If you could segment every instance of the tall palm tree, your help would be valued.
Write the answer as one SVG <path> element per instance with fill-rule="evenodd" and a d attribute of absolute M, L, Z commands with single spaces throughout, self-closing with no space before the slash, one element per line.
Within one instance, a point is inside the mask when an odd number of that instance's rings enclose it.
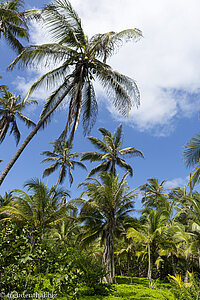
<path fill-rule="evenodd" d="M 122 115 L 128 115 L 133 102 L 139 106 L 139 92 L 136 84 L 134 80 L 113 70 L 106 62 L 106 59 L 113 55 L 118 47 L 125 41 L 138 39 L 142 35 L 139 29 L 130 29 L 124 30 L 118 33 L 114 32 L 110 32 L 103 34 L 97 34 L 89 39 L 84 33 L 80 19 L 68 0 L 55 0 L 54 3 L 46 7 L 42 12 L 45 27 L 49 32 L 54 43 L 30 46 L 25 48 L 13 62 L 9 68 L 13 68 L 18 62 L 22 65 L 26 66 L 49 65 L 54 65 L 54 69 L 41 77 L 38 81 L 34 83 L 27 95 L 28 98 L 38 87 L 43 86 L 57 88 L 48 99 L 41 114 L 41 117 L 37 125 L 18 150 L 4 170 L 0 178 L 0 185 L 7 174 L 28 143 L 61 103 L 66 100 L 69 105 L 67 121 L 62 137 L 65 137 L 70 130 L 69 140 L 72 140 L 79 123 L 82 111 L 83 126 L 86 134 L 94 123 L 97 115 L 97 102 L 93 83 L 95 79 L 99 80 L 104 89 L 113 100 L 115 106 Z"/>
<path fill-rule="evenodd" d="M 166 213 L 161 210 L 151 210 L 146 216 L 144 223 L 139 230 L 138 230 L 134 228 L 129 228 L 127 233 L 127 237 L 140 242 L 144 244 L 146 248 L 146 250 L 148 254 L 148 272 L 147 276 L 149 280 L 149 286 L 151 286 L 152 274 L 152 268 L 154 263 L 155 263 L 154 259 L 157 248 L 160 239 L 161 241 L 162 239 L 162 233 L 164 232 L 166 224 L 167 224 L 168 220 Z"/>
<path fill-rule="evenodd" d="M 13 49 L 18 51 L 20 54 L 21 50 L 22 52 L 23 46 L 19 40 L 19 37 L 23 39 L 28 40 L 28 27 L 25 20 L 24 16 L 20 11 L 20 10 L 23 6 L 23 0 L 7 0 L 9 1 L 0 2 L 0 39 L 1 37 L 1 33 L 3 36 Z"/>
<path fill-rule="evenodd" d="M 122 142 L 122 124 L 117 128 L 116 132 L 112 135 L 111 132 L 104 128 L 97 129 L 101 132 L 103 139 L 101 140 L 94 137 L 87 137 L 94 146 L 103 153 L 95 152 L 88 152 L 82 155 L 81 160 L 88 160 L 91 162 L 98 161 L 102 162 L 99 165 L 91 170 L 88 176 L 91 176 L 98 172 L 105 171 L 110 171 L 114 176 L 116 173 L 116 165 L 124 169 L 129 172 L 132 177 L 133 173 L 133 170 L 131 166 L 125 162 L 126 161 L 119 156 L 125 156 L 129 155 L 134 156 L 145 157 L 141 151 L 137 150 L 133 147 L 128 147 L 123 149 L 121 148 Z"/>
<path fill-rule="evenodd" d="M 20 132 L 18 128 L 16 117 L 17 119 L 17 117 L 22 121 L 29 127 L 31 126 L 35 126 L 35 123 L 22 113 L 23 110 L 29 105 L 33 103 L 38 103 L 34 100 L 22 100 L 21 102 L 21 97 L 17 96 L 13 93 L 4 89 L 3 95 L 0 99 L 0 143 L 2 143 L 5 138 L 9 128 L 10 126 L 10 134 L 13 134 L 16 140 L 17 145 L 20 139 Z"/>
<path fill-rule="evenodd" d="M 54 148 L 53 152 L 49 151 L 45 151 L 40 154 L 44 155 L 48 157 L 41 162 L 52 162 L 54 163 L 44 170 L 43 175 L 43 177 L 48 176 L 58 169 L 60 166 L 60 170 L 58 179 L 57 184 L 62 184 L 68 172 L 69 181 L 71 186 L 73 182 L 73 178 L 72 171 L 76 165 L 84 169 L 86 169 L 85 165 L 82 163 L 75 160 L 73 159 L 77 157 L 82 153 L 74 152 L 76 153 L 71 153 L 71 151 L 74 145 L 70 145 L 68 141 L 64 140 L 64 141 L 57 140 L 57 141 L 52 143 Z"/>
<path fill-rule="evenodd" d="M 85 233 L 81 236 L 83 245 L 93 241 L 99 237 L 101 237 L 101 243 L 104 244 L 103 262 L 107 270 L 106 281 L 110 283 L 113 283 L 115 279 L 114 252 L 114 238 L 120 231 L 122 221 L 133 209 L 135 193 L 134 191 L 128 191 L 129 188 L 126 181 L 127 172 L 120 182 L 118 174 L 115 178 L 113 174 L 103 172 L 98 175 L 100 180 L 90 178 L 91 182 L 85 182 L 81 184 L 85 189 L 81 196 L 87 195 L 88 201 L 82 199 L 76 200 L 78 203 L 82 203 L 82 207 L 80 213 L 80 217 L 81 221 L 84 221 L 85 227 Z"/>

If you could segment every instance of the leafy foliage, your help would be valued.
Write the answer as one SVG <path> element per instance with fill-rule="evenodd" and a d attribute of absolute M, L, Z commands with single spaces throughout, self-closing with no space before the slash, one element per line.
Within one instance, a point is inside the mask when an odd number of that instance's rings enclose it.
<path fill-rule="evenodd" d="M 37 102 L 33 100 L 22 100 L 21 102 L 21 97 L 16 95 L 9 91 L 5 89 L 4 88 L 2 95 L 0 99 L 0 117 L 1 115 L 0 122 L 0 143 L 2 143 L 5 138 L 9 128 L 10 126 L 10 134 L 13 134 L 16 140 L 16 144 L 18 144 L 20 139 L 20 132 L 17 125 L 16 118 L 18 118 L 26 124 L 26 126 L 30 127 L 31 126 L 35 126 L 35 123 L 22 113 L 23 110 L 29 105 Z"/>
<path fill-rule="evenodd" d="M 131 166 L 125 162 L 125 160 L 119 156 L 133 156 L 144 157 L 143 153 L 133 147 L 128 147 L 123 149 L 121 148 L 122 142 L 122 124 L 117 129 L 113 136 L 110 131 L 104 128 L 98 128 L 102 135 L 103 140 L 93 137 L 87 137 L 94 146 L 103 153 L 97 152 L 87 152 L 82 155 L 81 160 L 88 160 L 91 162 L 97 162 L 101 161 L 101 163 L 90 171 L 88 177 L 93 176 L 95 173 L 103 171 L 109 171 L 115 175 L 116 173 L 116 165 L 124 169 L 129 172 L 132 177 L 133 173 L 133 170 Z"/>

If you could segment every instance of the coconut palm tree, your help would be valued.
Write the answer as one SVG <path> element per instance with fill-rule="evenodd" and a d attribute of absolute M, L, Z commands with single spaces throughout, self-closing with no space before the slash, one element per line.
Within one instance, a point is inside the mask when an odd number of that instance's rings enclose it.
<path fill-rule="evenodd" d="M 6 219 L 11 218 L 9 219 L 15 218 L 19 222 L 23 224 L 28 224 L 32 225 L 33 231 L 38 229 L 43 235 L 45 230 L 55 224 L 62 221 L 66 215 L 67 206 L 62 204 L 62 199 L 69 196 L 68 192 L 63 189 L 59 189 L 55 186 L 53 186 L 49 189 L 44 183 L 37 179 L 32 179 L 23 186 L 26 187 L 28 192 L 30 191 L 30 194 L 22 190 L 17 189 L 13 190 L 13 200 L 6 206 L 5 206 L 0 209 L 0 214 L 8 214 Z"/>
<path fill-rule="evenodd" d="M 76 153 L 71 153 L 73 146 L 74 145 L 70 145 L 68 141 L 65 140 L 63 141 L 58 140 L 52 143 L 54 148 L 53 152 L 49 151 L 44 151 L 40 154 L 47 156 L 48 157 L 41 162 L 52 162 L 54 163 L 44 170 L 43 175 L 43 177 L 48 176 L 58 169 L 60 166 L 60 170 L 58 179 L 57 184 L 62 184 L 68 172 L 69 181 L 71 186 L 73 182 L 73 178 L 72 171 L 76 165 L 84 169 L 86 169 L 85 165 L 82 163 L 75 160 L 73 159 L 77 157 L 82 153 L 74 152 Z"/>
<path fill-rule="evenodd" d="M 19 38 L 22 39 L 28 40 L 28 27 L 25 20 L 24 16 L 20 11 L 20 10 L 23 6 L 24 1 L 20 0 L 7 0 L 9 1 L 0 2 L 0 39 L 2 34 L 2 36 L 3 36 L 13 49 L 18 51 L 20 54 L 21 50 L 22 52 L 23 46 L 19 40 Z"/>
<path fill-rule="evenodd" d="M 139 230 L 138 230 L 134 228 L 129 228 L 127 233 L 127 237 L 139 242 L 140 242 L 146 246 L 145 251 L 147 251 L 148 255 L 148 272 L 147 277 L 149 280 L 149 287 L 151 287 L 152 273 L 152 269 L 154 262 L 155 254 L 158 249 L 159 240 L 162 240 L 162 233 L 164 233 L 165 229 L 165 227 L 168 221 L 168 216 L 167 218 L 166 213 L 161 210 L 151 210 L 146 216 L 144 220 L 144 223 Z"/>
<path fill-rule="evenodd" d="M 56 88 L 46 102 L 37 125 L 18 150 L 1 175 L 0 180 L 0 185 L 7 174 L 26 146 L 41 127 L 63 101 L 67 102 L 69 107 L 66 125 L 62 135 L 64 138 L 70 130 L 69 140 L 72 140 L 79 123 L 82 112 L 83 126 L 86 134 L 95 122 L 97 114 L 97 102 L 93 84 L 95 79 L 99 81 L 112 100 L 115 107 L 122 115 L 128 115 L 133 103 L 139 106 L 139 92 L 136 84 L 134 80 L 113 70 L 106 62 L 107 58 L 112 56 L 123 41 L 135 40 L 142 36 L 139 29 L 128 29 L 117 33 L 112 31 L 104 34 L 97 34 L 90 38 L 84 33 L 80 19 L 68 0 L 55 0 L 54 3 L 46 7 L 42 12 L 42 16 L 44 20 L 44 25 L 52 37 L 53 43 L 26 47 L 13 62 L 10 67 L 11 69 L 18 63 L 24 66 L 49 66 L 54 66 L 53 70 L 42 76 L 38 81 L 33 84 L 26 97 L 29 97 L 39 86 Z"/>
<path fill-rule="evenodd" d="M 77 209 L 74 208 L 73 210 L 71 209 L 67 211 L 66 218 L 61 222 L 60 222 L 53 227 L 50 232 L 49 236 L 50 240 L 52 239 L 58 241 L 59 241 L 63 244 L 69 245 L 72 243 L 76 242 L 78 236 L 80 232 L 80 226 L 78 216 Z"/>
<path fill-rule="evenodd" d="M 29 127 L 31 126 L 35 126 L 35 123 L 22 113 L 23 110 L 29 105 L 33 103 L 38 103 L 34 100 L 22 100 L 21 102 L 21 97 L 17 96 L 13 93 L 4 89 L 3 95 L 0 99 L 0 117 L 1 115 L 0 122 L 0 143 L 2 143 L 5 138 L 10 126 L 10 134 L 13 134 L 16 140 L 17 145 L 20 139 L 20 132 L 18 128 L 16 117 L 17 119 L 17 117 L 22 121 Z"/>
<path fill-rule="evenodd" d="M 141 186 L 141 191 L 145 192 L 144 193 L 144 195 L 142 199 L 143 206 L 146 208 L 148 207 L 152 208 L 156 208 L 163 205 L 165 206 L 168 202 L 168 195 L 165 193 L 164 184 L 166 181 L 167 180 L 163 180 L 163 181 L 159 183 L 158 179 L 154 178 L 151 178 L 146 181 L 149 182 Z"/>
<path fill-rule="evenodd" d="M 25 10 L 20 10 L 23 8 L 24 4 L 24 0 L 10 0 L 6 1 L 6 0 L 0 2 L 0 38 L 3 36 L 8 44 L 15 50 L 19 53 L 23 50 L 23 46 L 19 40 L 19 39 L 23 39 L 26 41 L 30 40 L 29 39 L 28 28 L 27 21 L 30 19 L 37 19 L 37 21 L 40 17 L 40 12 L 43 11 L 39 9 Z"/>
<path fill-rule="evenodd" d="M 107 274 L 105 280 L 110 283 L 113 283 L 115 279 L 114 252 L 114 241 L 115 237 L 120 231 L 122 221 L 133 209 L 135 191 L 128 191 L 129 187 L 127 185 L 126 179 L 128 171 L 123 178 L 119 182 L 119 175 L 115 176 L 111 173 L 102 172 L 98 175 L 99 179 L 89 178 L 92 182 L 85 182 L 81 184 L 85 189 L 81 196 L 82 198 L 84 195 L 88 197 L 87 201 L 82 199 L 76 200 L 80 205 L 81 202 L 82 206 L 80 213 L 80 220 L 84 222 L 85 232 L 81 235 L 82 245 L 86 245 L 91 242 L 100 237 L 101 239 L 101 243 L 104 244 L 103 261 L 107 271 Z"/>
<path fill-rule="evenodd" d="M 178 245 L 179 251 L 183 257 L 185 257 L 186 262 L 185 265 L 185 275 L 184 282 L 187 283 L 188 281 L 190 265 L 191 265 L 191 259 L 192 255 L 196 249 L 195 248 L 196 245 L 195 240 L 195 234 L 192 233 L 188 231 L 187 230 L 186 226 L 183 225 L 179 223 L 177 230 L 174 236 L 174 239 L 177 245 Z"/>
<path fill-rule="evenodd" d="M 93 176 L 95 173 L 103 171 L 110 171 L 114 176 L 116 173 L 116 165 L 124 169 L 129 172 L 132 177 L 133 173 L 133 170 L 131 166 L 125 162 L 126 161 L 119 156 L 133 156 L 144 157 L 143 153 L 133 147 L 128 147 L 123 149 L 121 148 L 122 142 L 122 124 L 117 129 L 113 136 L 110 131 L 104 128 L 97 129 L 101 132 L 103 138 L 101 140 L 97 138 L 93 137 L 87 137 L 94 146 L 103 153 L 95 152 L 89 152 L 82 154 L 81 161 L 85 160 L 89 160 L 91 162 L 98 161 L 102 162 L 99 165 L 91 170 L 88 176 Z"/>

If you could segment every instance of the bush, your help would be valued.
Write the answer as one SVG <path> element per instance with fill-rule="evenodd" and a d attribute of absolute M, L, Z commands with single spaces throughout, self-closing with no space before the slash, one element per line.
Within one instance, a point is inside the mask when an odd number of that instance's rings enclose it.
<path fill-rule="evenodd" d="M 200 284 L 198 280 L 195 277 L 193 273 L 189 273 L 189 283 L 184 283 L 180 275 L 177 274 L 174 276 L 169 275 L 169 278 L 172 285 L 172 291 L 175 297 L 175 299 L 186 300 L 194 300 L 199 299 L 200 289 Z"/>

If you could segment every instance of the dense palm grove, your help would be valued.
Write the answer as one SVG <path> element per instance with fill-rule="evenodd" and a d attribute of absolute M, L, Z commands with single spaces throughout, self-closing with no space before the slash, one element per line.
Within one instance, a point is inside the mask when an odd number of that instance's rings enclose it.
<path fill-rule="evenodd" d="M 80 19 L 68 0 L 58 0 L 42 9 L 30 11 L 23 11 L 23 1 L 17 0 L 0 3 L 0 38 L 4 38 L 17 53 L 17 57 L 8 68 L 13 69 L 18 63 L 22 66 L 48 65 L 51 70 L 34 83 L 24 99 L 12 93 L 6 85 L 0 85 L 0 144 L 6 139 L 8 131 L 15 136 L 17 145 L 20 140 L 20 130 L 17 124 L 18 118 L 33 129 L 0 176 L 1 183 L 27 145 L 42 126 L 46 125 L 57 108 L 64 101 L 68 102 L 66 126 L 56 140 L 52 141 L 53 149 L 44 151 L 40 154 L 46 157 L 42 162 L 51 165 L 44 167 L 43 177 L 48 176 L 55 172 L 58 176 L 54 186 L 49 187 L 41 180 L 36 178 L 26 181 L 23 190 L 12 190 L 0 196 L 0 291 L 8 295 L 11 291 L 21 293 L 47 292 L 75 300 L 80 294 L 91 295 L 100 294 L 105 295 L 112 292 L 112 284 L 117 283 L 117 276 L 147 277 L 149 288 L 154 288 L 155 278 L 167 282 L 172 279 L 182 290 L 182 297 L 177 291 L 174 295 L 175 299 L 198 299 L 200 289 L 198 283 L 200 264 L 200 194 L 194 190 L 199 181 L 200 136 L 196 135 L 187 143 L 183 154 L 186 166 L 194 166 L 194 172 L 191 176 L 187 186 L 183 188 L 165 189 L 165 180 L 161 181 L 155 178 L 150 178 L 141 186 L 131 190 L 128 185 L 128 178 L 134 174 L 133 164 L 126 163 L 126 156 L 144 158 L 144 154 L 132 145 L 123 149 L 122 141 L 123 131 L 120 124 L 114 133 L 105 128 L 98 128 L 103 138 L 87 137 L 91 143 L 91 152 L 82 153 L 81 147 L 74 153 L 73 144 L 76 130 L 82 117 L 84 132 L 88 134 L 97 117 L 98 105 L 95 94 L 94 79 L 98 79 L 116 108 L 123 115 L 128 115 L 133 102 L 139 106 L 139 92 L 134 80 L 115 71 L 107 64 L 107 60 L 124 41 L 140 38 L 141 32 L 137 29 L 128 29 L 118 33 L 112 32 L 97 34 L 88 39 L 83 30 Z M 34 90 L 41 86 L 55 89 L 46 101 L 37 124 L 21 112 L 35 100 L 28 100 Z M 28 41 L 28 23 L 33 18 L 44 23 L 44 27 L 51 33 L 53 40 L 51 44 L 23 46 L 23 40 Z M 79 180 L 80 196 L 75 199 L 66 187 L 70 188 L 79 168 L 85 169 L 86 177 Z M 136 215 L 134 208 L 135 201 L 142 201 L 142 209 Z M 190 290 L 183 297 L 183 291 L 187 286 Z"/>

